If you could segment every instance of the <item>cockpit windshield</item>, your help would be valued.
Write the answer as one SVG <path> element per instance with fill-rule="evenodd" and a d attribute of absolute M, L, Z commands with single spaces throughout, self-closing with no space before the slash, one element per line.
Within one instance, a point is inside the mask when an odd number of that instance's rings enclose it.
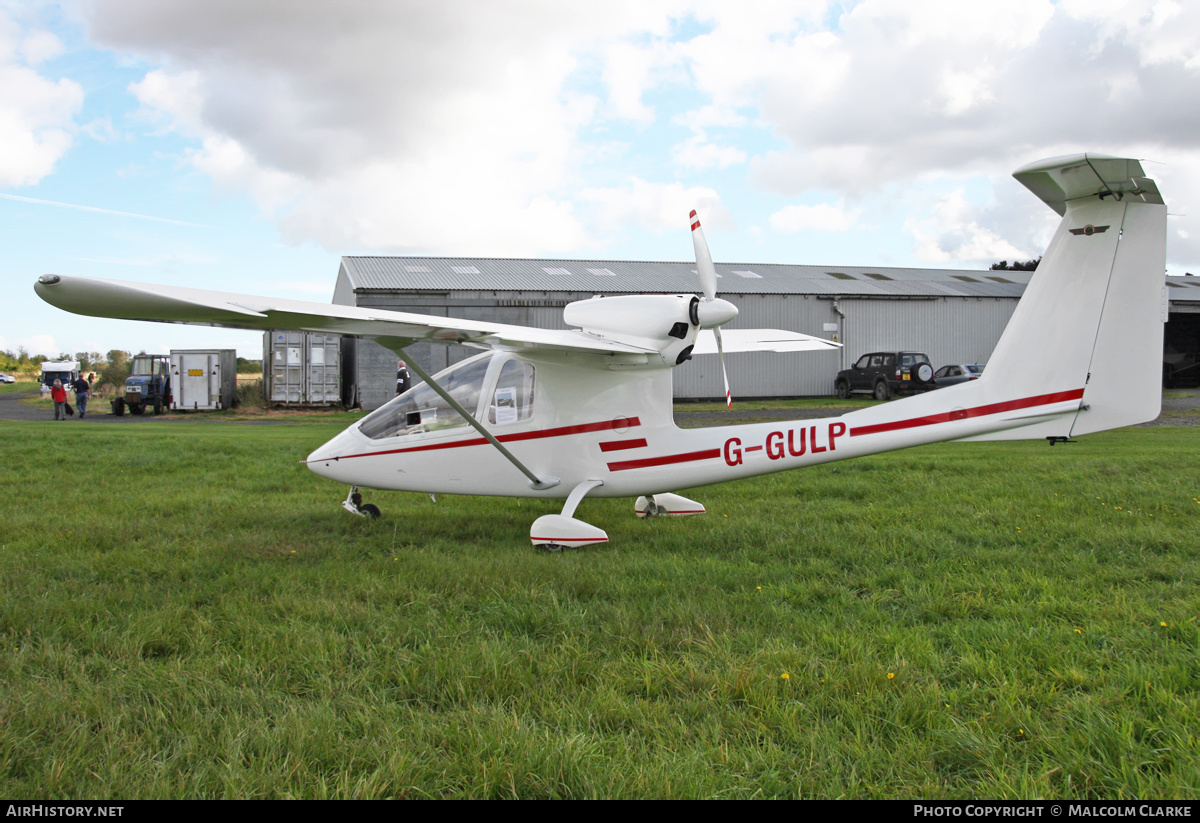
<path fill-rule="evenodd" d="M 372 439 L 381 439 L 422 432 L 429 432 L 466 426 L 467 422 L 437 393 L 425 383 L 420 383 L 373 412 L 359 424 L 359 431 Z M 494 353 L 488 352 L 457 364 L 435 375 L 436 380 L 469 414 L 476 415 L 485 378 Z"/>

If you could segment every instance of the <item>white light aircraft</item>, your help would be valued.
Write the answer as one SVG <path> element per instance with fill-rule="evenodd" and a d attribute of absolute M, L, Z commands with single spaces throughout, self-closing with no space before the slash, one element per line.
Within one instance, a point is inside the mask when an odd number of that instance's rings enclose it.
<path fill-rule="evenodd" d="M 298 329 L 374 338 L 407 360 L 424 382 L 379 408 L 307 456 L 310 470 L 352 486 L 343 507 L 362 516 L 379 516 L 378 507 L 363 503 L 359 488 L 481 495 L 566 499 L 561 514 L 541 516 L 530 527 L 533 545 L 552 550 L 605 542 L 606 532 L 574 516 L 583 497 L 635 497 L 638 516 L 700 514 L 705 507 L 674 493 L 678 490 L 941 441 L 1048 439 L 1052 444 L 1078 435 L 1144 422 L 1158 416 L 1165 296 L 1166 205 L 1136 160 L 1087 153 L 1032 163 L 1013 175 L 1064 218 L 979 380 L 830 418 L 694 429 L 677 428 L 672 417 L 672 370 L 701 352 L 723 352 L 822 350 L 837 345 L 805 334 L 767 330 L 720 330 L 738 314 L 734 305 L 716 297 L 716 274 L 699 222 L 692 212 L 692 231 L 702 295 L 638 295 L 597 298 L 568 304 L 563 317 L 575 329 L 563 331 L 137 283 L 45 275 L 34 286 L 44 300 L 67 311 L 94 316 L 255 329 Z M 482 348 L 485 352 L 430 377 L 404 349 L 417 340 Z"/>

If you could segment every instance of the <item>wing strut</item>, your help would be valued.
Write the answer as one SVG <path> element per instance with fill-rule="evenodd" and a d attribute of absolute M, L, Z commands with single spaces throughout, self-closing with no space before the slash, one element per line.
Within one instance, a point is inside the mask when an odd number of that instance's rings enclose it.
<path fill-rule="evenodd" d="M 557 486 L 561 481 L 555 477 L 540 478 L 523 464 L 502 444 L 471 414 L 463 407 L 418 364 L 416 358 L 397 347 L 413 371 L 473 427 L 508 460 L 527 477 L 530 479 L 532 488 L 536 490 L 545 490 Z"/>

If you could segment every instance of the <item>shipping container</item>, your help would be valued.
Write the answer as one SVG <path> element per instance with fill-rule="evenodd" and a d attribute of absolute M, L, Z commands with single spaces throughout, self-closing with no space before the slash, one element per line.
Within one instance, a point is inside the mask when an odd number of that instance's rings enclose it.
<path fill-rule="evenodd" d="M 236 353 L 235 349 L 199 349 L 195 350 L 170 350 L 171 396 L 170 409 L 175 410 L 217 410 L 231 407 L 235 400 L 237 376 Z"/>
<path fill-rule="evenodd" d="M 341 338 L 337 335 L 309 332 L 287 331 L 269 331 L 264 334 L 264 389 L 268 402 L 273 404 L 336 405 L 341 404 Z"/>

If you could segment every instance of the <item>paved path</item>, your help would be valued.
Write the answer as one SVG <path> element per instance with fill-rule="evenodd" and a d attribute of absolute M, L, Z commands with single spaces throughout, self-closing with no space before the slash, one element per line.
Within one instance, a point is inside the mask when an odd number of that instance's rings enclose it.
<path fill-rule="evenodd" d="M 35 389 L 23 392 L 0 394 L 0 419 L 28 421 L 53 421 L 54 417 L 53 407 L 41 408 L 20 402 L 22 398 L 36 397 L 39 392 Z M 95 399 L 89 402 L 89 412 L 81 422 L 77 414 L 67 420 L 87 424 L 94 422 L 122 422 L 128 420 L 128 416 L 119 418 L 110 414 L 109 404 L 107 400 Z M 70 392 L 69 397 L 74 407 L 74 395 Z"/>
<path fill-rule="evenodd" d="M 0 395 L 0 420 L 41 421 L 54 421 L 54 407 L 43 408 L 20 402 L 22 398 L 36 397 L 40 393 L 36 390 L 27 391 Z M 68 418 L 68 422 L 88 424 L 97 423 L 106 423 L 121 424 L 135 422 L 142 424 L 164 422 L 170 417 L 166 414 L 156 417 L 152 412 L 139 416 L 128 414 L 119 417 L 111 414 L 110 399 L 93 398 L 89 402 L 87 415 L 81 420 L 78 413 Z M 74 406 L 74 392 L 68 394 L 70 404 Z"/>

